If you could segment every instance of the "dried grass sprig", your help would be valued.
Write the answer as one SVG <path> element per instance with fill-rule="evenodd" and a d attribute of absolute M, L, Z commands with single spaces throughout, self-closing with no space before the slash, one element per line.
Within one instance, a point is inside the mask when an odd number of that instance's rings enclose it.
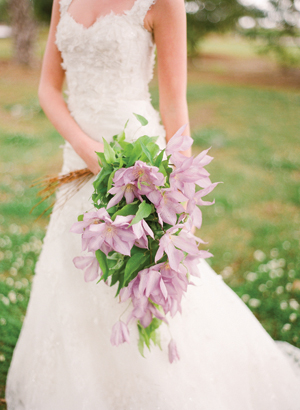
<path fill-rule="evenodd" d="M 39 205 L 49 198 L 54 195 L 59 188 L 66 185 L 66 191 L 64 193 L 56 203 L 56 206 L 61 206 L 69 199 L 80 190 L 80 188 L 92 178 L 94 174 L 87 168 L 73 171 L 66 174 L 54 176 L 48 176 L 40 178 L 34 181 L 31 187 L 37 187 L 42 189 L 36 195 L 41 198 L 39 202 L 31 209 L 30 213 Z M 54 206 L 55 202 L 54 200 L 42 213 L 38 218 L 42 216 L 50 209 Z M 73 183 L 68 188 L 67 185 L 71 183 Z"/>

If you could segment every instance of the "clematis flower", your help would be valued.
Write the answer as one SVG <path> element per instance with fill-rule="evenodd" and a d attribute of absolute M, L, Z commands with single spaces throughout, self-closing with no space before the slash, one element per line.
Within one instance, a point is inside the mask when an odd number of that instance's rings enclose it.
<path fill-rule="evenodd" d="M 85 230 L 82 236 L 85 240 L 89 251 L 95 251 L 99 249 L 107 255 L 110 251 L 114 250 L 124 255 L 130 255 L 131 248 L 133 247 L 134 243 L 137 238 L 129 224 L 133 216 L 124 216 L 118 215 L 114 222 L 109 217 L 105 218 L 104 222 L 90 225 L 88 229 Z"/>
<path fill-rule="evenodd" d="M 188 273 L 193 276 L 198 277 L 200 277 L 200 274 L 199 269 L 197 265 L 200 263 L 200 259 L 204 259 L 214 256 L 208 251 L 204 250 L 200 250 L 198 255 L 187 255 L 186 257 L 182 263 L 186 268 Z"/>
<path fill-rule="evenodd" d="M 164 252 L 167 254 L 171 268 L 175 270 L 178 270 L 180 262 L 184 259 L 184 255 L 183 251 L 193 255 L 197 255 L 199 251 L 196 242 L 203 243 L 200 238 L 196 237 L 190 233 L 183 230 L 177 235 L 172 235 L 180 228 L 184 228 L 184 225 L 175 225 L 175 226 L 167 230 L 165 235 L 162 236 L 159 243 L 159 247 L 155 257 L 155 262 L 156 262 L 163 257 Z"/>
<path fill-rule="evenodd" d="M 210 163 L 213 159 L 214 158 L 208 155 L 207 154 L 210 149 L 209 147 L 208 149 L 203 151 L 200 153 L 194 158 L 193 165 L 198 167 L 202 167 L 202 168 Z"/>
<path fill-rule="evenodd" d="M 128 184 L 121 186 L 115 186 L 108 191 L 111 194 L 115 196 L 109 201 L 107 205 L 107 209 L 114 206 L 115 205 L 120 202 L 124 195 L 125 197 L 127 205 L 128 204 L 133 202 L 135 198 L 137 198 L 142 202 L 143 200 L 136 185 L 132 183 L 128 183 Z"/>
<path fill-rule="evenodd" d="M 164 299 L 167 299 L 168 294 L 160 272 L 158 271 L 158 267 L 157 265 L 155 266 L 144 270 L 140 272 L 140 278 L 139 289 L 140 293 L 144 294 L 148 298 L 157 290 L 162 293 Z"/>
<path fill-rule="evenodd" d="M 69 231 L 75 233 L 82 234 L 87 227 L 92 224 L 96 222 L 102 221 L 106 218 L 110 216 L 109 215 L 104 207 L 96 211 L 84 213 L 83 216 L 83 221 L 79 221 L 74 223 Z"/>
<path fill-rule="evenodd" d="M 118 170 L 115 174 L 113 181 L 115 186 L 118 187 L 126 185 L 130 183 L 136 185 L 139 189 L 140 194 L 146 194 L 153 190 L 154 186 L 160 186 L 164 184 L 165 176 L 161 173 L 160 173 L 158 168 L 154 166 L 148 166 L 145 162 L 141 161 L 136 161 L 135 165 L 131 167 L 123 169 Z"/>
<path fill-rule="evenodd" d="M 101 275 L 102 273 L 99 267 L 99 264 L 95 255 L 91 256 L 80 256 L 73 258 L 73 262 L 76 268 L 84 270 L 84 278 L 85 282 L 93 281 L 99 277 L 99 271 Z"/>
<path fill-rule="evenodd" d="M 148 242 L 147 235 L 151 236 L 154 240 L 154 234 L 153 232 L 147 223 L 143 218 L 142 220 L 137 223 L 132 225 L 132 229 L 136 237 L 135 245 L 141 248 L 148 248 Z"/>
<path fill-rule="evenodd" d="M 170 363 L 173 363 L 175 361 L 180 360 L 180 358 L 177 347 L 176 343 L 173 338 L 171 340 L 168 346 L 168 354 Z"/>
<path fill-rule="evenodd" d="M 144 296 L 140 298 L 133 298 L 132 301 L 134 308 L 130 315 L 129 320 L 133 319 L 134 318 L 139 320 L 143 327 L 148 327 L 152 321 L 153 317 L 153 316 L 163 321 L 168 324 L 168 322 L 162 313 L 150 302 L 149 301 L 147 297 Z"/>
<path fill-rule="evenodd" d="M 203 197 L 207 195 L 211 192 L 212 192 L 215 187 L 220 183 L 218 182 L 210 184 L 208 187 L 207 187 L 201 190 L 200 190 L 196 193 L 194 198 L 197 205 L 201 206 L 210 205 L 214 204 L 215 202 L 214 200 L 210 202 L 211 201 L 203 201 L 202 198 Z"/>
<path fill-rule="evenodd" d="M 185 268 L 181 265 L 178 271 L 173 270 L 168 263 L 162 263 L 140 272 L 140 277 L 139 290 L 142 294 L 151 299 L 151 301 L 163 308 L 165 315 L 170 311 L 172 318 L 179 310 L 181 313 L 181 301 L 183 293 L 187 291 L 188 282 Z"/>
<path fill-rule="evenodd" d="M 201 227 L 202 221 L 202 213 L 198 206 L 208 205 L 212 205 L 215 201 L 209 202 L 211 201 L 203 201 L 201 197 L 205 196 L 211 192 L 218 184 L 219 183 L 214 183 L 201 190 L 200 190 L 195 194 L 193 198 L 188 201 L 187 206 L 186 212 L 189 214 L 190 218 L 190 223 L 194 225 L 199 229 Z"/>
<path fill-rule="evenodd" d="M 180 190 L 187 198 L 192 198 L 195 192 L 195 185 L 196 181 L 200 179 L 204 175 L 197 168 L 192 166 L 194 158 L 192 157 L 186 157 L 182 164 L 177 168 L 170 174 L 170 185 L 173 190 Z"/>
<path fill-rule="evenodd" d="M 192 138 L 187 136 L 183 136 L 183 133 L 187 126 L 187 124 L 186 124 L 180 128 L 170 139 L 167 144 L 166 149 L 166 154 L 168 155 L 172 154 L 177 153 L 180 151 L 185 151 L 193 144 L 193 140 Z"/>
<path fill-rule="evenodd" d="M 129 331 L 127 326 L 124 322 L 120 320 L 113 326 L 110 341 L 113 346 L 117 346 L 125 342 L 130 343 Z"/>
<path fill-rule="evenodd" d="M 139 272 L 138 276 L 130 282 L 126 288 L 121 289 L 120 293 L 120 297 L 121 303 L 131 298 L 133 309 L 127 321 L 128 324 L 131 319 L 138 319 L 143 327 L 148 327 L 152 320 L 153 316 L 168 323 L 166 319 L 162 313 L 151 303 L 145 293 L 146 288 L 144 288 L 142 284 L 140 287 L 141 280 L 143 275 L 149 270 L 147 268 L 146 270 Z M 152 294 L 150 293 L 151 285 L 150 283 L 148 289 L 148 294 L 152 296 Z M 157 264 L 155 267 L 151 268 L 153 270 L 160 268 Z"/>
<path fill-rule="evenodd" d="M 162 226 L 164 221 L 165 222 L 172 225 L 175 225 L 177 221 L 177 214 L 180 214 L 186 211 L 180 202 L 184 202 L 187 198 L 181 193 L 168 188 L 168 189 L 161 189 L 162 197 L 157 208 L 158 217 Z"/>

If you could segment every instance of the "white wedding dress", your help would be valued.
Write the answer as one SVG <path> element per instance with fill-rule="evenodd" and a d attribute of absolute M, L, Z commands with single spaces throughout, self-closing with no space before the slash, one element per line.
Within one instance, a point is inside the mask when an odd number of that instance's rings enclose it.
<path fill-rule="evenodd" d="M 115 290 L 102 283 L 85 283 L 82 272 L 74 267 L 72 259 L 81 252 L 80 236 L 69 232 L 71 226 L 77 219 L 78 214 L 91 209 L 92 182 L 90 181 L 61 207 L 56 206 L 52 214 L 34 279 L 31 297 L 21 334 L 14 353 L 7 381 L 6 398 L 9 410 L 300 410 L 300 378 L 288 357 L 271 338 L 243 302 L 203 260 L 199 265 L 200 279 L 195 281 L 197 286 L 191 286 L 183 303 L 183 313 L 170 320 L 170 331 L 177 344 L 181 360 L 171 365 L 168 360 L 167 346 L 170 339 L 170 332 L 166 325 L 162 325 L 162 350 L 156 347 L 142 357 L 138 351 L 136 326 L 132 323 L 130 330 L 132 343 L 114 347 L 110 343 L 111 328 L 125 309 L 114 297 Z M 74 20 L 68 10 L 71 0 L 61 0 L 61 18 L 57 28 L 57 46 L 62 53 L 68 86 L 68 104 L 71 114 L 84 131 L 99 142 L 103 136 L 108 140 L 122 129 L 128 118 L 127 139 L 132 139 L 144 134 L 158 135 L 161 148 L 165 146 L 164 129 L 160 124 L 159 115 L 152 107 L 148 90 L 154 63 L 154 46 L 151 34 L 143 26 L 144 17 L 154 0 L 136 0 L 132 8 L 121 15 L 111 13 L 98 19 L 91 27 L 86 28 Z M 69 145 L 65 144 L 63 174 L 86 166 Z M 144 115 L 149 121 L 149 125 L 141 129 L 132 112 Z M 299 350 L 288 344 L 282 344 L 295 350 L 295 357 Z M 62 189 L 57 196 L 65 195 Z"/>

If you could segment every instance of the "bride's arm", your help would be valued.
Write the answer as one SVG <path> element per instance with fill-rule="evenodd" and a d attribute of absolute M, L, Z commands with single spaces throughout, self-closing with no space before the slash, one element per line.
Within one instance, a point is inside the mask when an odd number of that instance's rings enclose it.
<path fill-rule="evenodd" d="M 39 89 L 39 101 L 46 115 L 63 138 L 69 142 L 77 153 L 86 163 L 88 167 L 93 173 L 97 174 L 100 169 L 95 151 L 103 151 L 103 144 L 92 139 L 82 131 L 71 115 L 63 98 L 62 91 L 65 74 L 61 66 L 62 59 L 59 51 L 55 43 L 55 39 L 56 27 L 59 21 L 60 16 L 58 0 L 54 0 L 49 34 L 42 67 Z"/>
<path fill-rule="evenodd" d="M 186 96 L 187 74 L 186 22 L 186 16 L 184 0 L 157 0 L 156 2 L 146 17 L 145 26 L 148 25 L 152 28 L 157 49 L 158 78 L 159 84 L 159 105 L 161 117 L 166 131 L 166 136 L 167 142 L 171 137 L 183 124 L 188 124 L 185 135 L 190 135 L 189 122 Z M 188 150 L 183 154 L 190 156 L 192 151 Z"/>

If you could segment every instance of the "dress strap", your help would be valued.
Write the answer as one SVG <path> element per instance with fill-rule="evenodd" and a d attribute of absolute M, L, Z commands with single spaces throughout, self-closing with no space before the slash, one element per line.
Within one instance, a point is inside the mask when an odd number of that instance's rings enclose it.
<path fill-rule="evenodd" d="M 134 16 L 138 19 L 141 24 L 145 23 L 144 22 L 145 17 L 150 8 L 154 5 L 157 0 L 136 0 L 136 1 L 131 11 L 132 11 Z"/>
<path fill-rule="evenodd" d="M 65 11 L 67 11 L 70 4 L 71 4 L 72 0 L 59 0 L 60 10 L 60 12 L 61 16 L 67 12 Z"/>

